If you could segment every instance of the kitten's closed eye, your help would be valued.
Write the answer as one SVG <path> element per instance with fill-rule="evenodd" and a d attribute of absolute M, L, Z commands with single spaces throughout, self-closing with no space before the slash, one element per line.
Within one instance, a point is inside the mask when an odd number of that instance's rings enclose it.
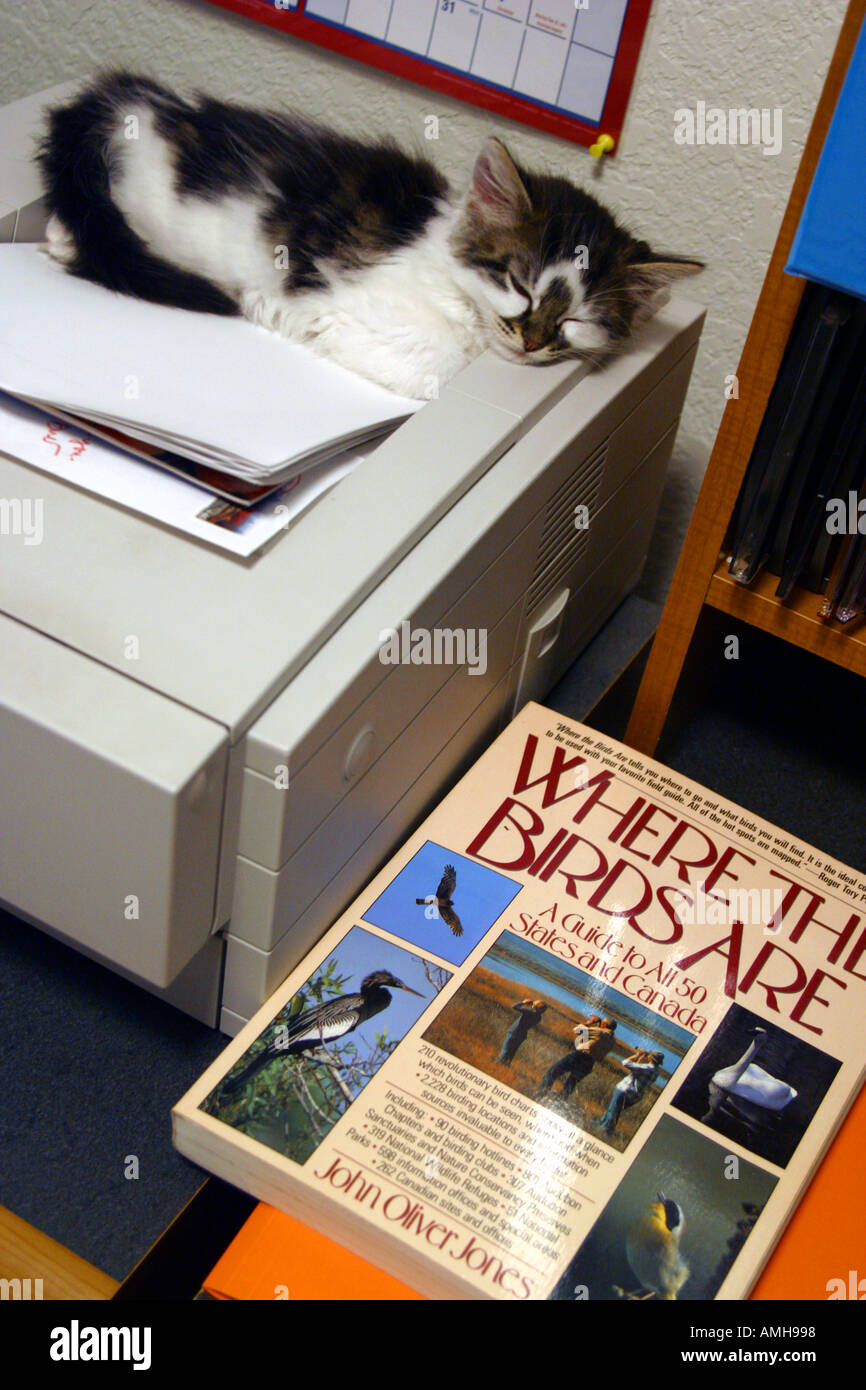
<path fill-rule="evenodd" d="M 508 277 L 511 286 L 516 293 L 523 297 L 528 308 L 532 302 L 532 297 L 529 291 L 517 277 L 510 271 Z"/>
<path fill-rule="evenodd" d="M 531 298 L 527 291 L 518 285 L 509 273 L 506 277 L 504 286 L 488 280 L 484 286 L 485 296 L 495 313 L 504 319 L 513 319 L 521 317 L 531 306 Z"/>
<path fill-rule="evenodd" d="M 478 267 L 486 273 L 490 278 L 494 280 L 505 288 L 508 268 L 506 260 L 492 260 L 484 259 L 477 262 Z"/>
<path fill-rule="evenodd" d="M 672 282 L 702 269 L 700 262 L 655 255 L 647 243 L 635 239 L 589 194 L 561 178 L 519 168 L 502 143 L 491 136 L 480 153 L 452 241 L 458 259 L 476 279 L 465 282 L 483 311 L 488 304 L 496 318 L 487 323 L 488 344 L 508 358 L 542 363 L 584 354 L 598 363 L 629 337 L 630 332 L 660 307 Z"/>

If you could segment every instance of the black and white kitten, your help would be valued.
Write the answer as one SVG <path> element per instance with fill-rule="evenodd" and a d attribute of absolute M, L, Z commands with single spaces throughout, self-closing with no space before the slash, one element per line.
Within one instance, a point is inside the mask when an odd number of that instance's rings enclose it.
<path fill-rule="evenodd" d="M 601 362 L 664 300 L 669 283 L 703 268 L 697 261 L 654 255 L 646 243 L 632 238 L 595 199 L 563 178 L 529 172 L 515 164 L 500 140 L 489 138 L 476 161 L 467 193 L 460 197 L 431 163 L 386 141 L 367 143 L 288 116 L 229 105 L 203 96 L 193 105 L 146 78 L 121 73 L 104 76 L 70 104 L 53 110 L 39 154 L 49 212 L 47 250 L 72 273 L 133 296 L 190 309 L 244 316 L 404 395 L 424 399 L 488 346 L 512 361 L 541 364 L 582 356 Z"/>

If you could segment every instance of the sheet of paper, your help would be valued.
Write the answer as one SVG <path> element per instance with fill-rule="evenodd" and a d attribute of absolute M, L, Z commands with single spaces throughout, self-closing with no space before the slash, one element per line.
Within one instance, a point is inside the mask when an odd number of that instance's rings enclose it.
<path fill-rule="evenodd" d="M 11 456 L 74 485 L 236 555 L 247 558 L 291 524 L 318 496 L 349 473 L 372 451 L 356 449 L 345 451 L 326 463 L 297 478 L 251 510 L 235 506 L 215 494 L 124 453 L 87 432 L 0 392 L 0 447 Z M 38 507 L 38 485 L 35 478 L 31 511 L 40 518 L 40 531 L 46 531 L 54 521 Z"/>
<path fill-rule="evenodd" d="M 151 438 L 197 441 L 205 458 L 210 448 L 216 457 L 250 461 L 256 468 L 273 469 L 328 447 L 329 452 L 416 412 L 422 403 L 402 398 L 247 321 L 153 305 L 70 276 L 31 245 L 1 245 L 0 250 L 0 389 L 22 396 L 50 401 L 77 413 L 145 428 Z"/>

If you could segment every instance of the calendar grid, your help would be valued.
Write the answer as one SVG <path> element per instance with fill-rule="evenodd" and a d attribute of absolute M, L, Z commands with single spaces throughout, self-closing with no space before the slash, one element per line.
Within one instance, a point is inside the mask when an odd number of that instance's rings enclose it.
<path fill-rule="evenodd" d="M 472 71 L 479 38 L 482 26 L 483 15 L 480 15 L 478 25 L 477 23 L 473 47 L 468 66 L 470 72 Z"/>
<path fill-rule="evenodd" d="M 577 20 L 577 10 L 575 6 L 575 12 L 573 16 L 572 25 L 568 41 L 570 46 L 574 41 L 574 36 Z M 557 89 L 557 99 L 555 105 L 559 106 L 559 99 L 565 77 L 566 70 L 564 66 Z"/>
<path fill-rule="evenodd" d="M 580 7 L 575 0 L 302 0 L 290 9 L 274 0 L 209 0 L 213 3 L 402 77 L 584 144 L 594 143 L 602 131 L 618 138 L 652 0 L 593 0 L 592 7 Z"/>
<path fill-rule="evenodd" d="M 574 40 L 579 13 L 571 1 L 570 27 L 567 34 L 554 33 L 553 29 L 533 22 L 540 15 L 535 0 L 530 0 L 526 21 L 481 7 L 479 0 L 434 0 L 425 13 L 423 0 L 390 0 L 387 18 L 382 36 L 375 39 L 412 57 L 439 64 L 450 71 L 504 92 L 522 92 L 517 80 L 520 73 L 528 35 L 532 32 L 546 36 L 562 49 L 555 88 L 550 88 L 547 98 L 536 84 L 528 90 L 532 98 L 550 109 L 589 120 L 600 116 L 607 87 L 606 81 L 598 99 L 595 113 L 564 104 L 561 99 L 573 47 L 596 53 L 613 67 L 614 56 Z M 495 20 L 521 26 L 521 40 L 516 60 L 510 67 L 510 74 L 503 70 L 499 81 L 473 70 L 485 18 L 492 15 Z M 467 61 L 462 65 L 431 53 L 437 22 L 444 15 L 459 16 L 461 23 L 468 18 L 477 20 Z M 350 33 L 370 39 L 372 31 L 359 28 L 350 22 L 351 3 L 346 3 L 341 18 L 332 0 L 307 0 L 306 14 L 321 22 L 343 28 Z M 423 13 L 434 16 L 429 27 L 418 25 L 418 41 L 414 47 L 392 40 L 392 26 L 396 14 L 406 17 L 408 6 L 412 6 L 416 20 Z M 538 78 L 540 64 L 528 62 L 526 66 L 530 83 Z M 447 3 L 454 8 L 445 10 Z"/>

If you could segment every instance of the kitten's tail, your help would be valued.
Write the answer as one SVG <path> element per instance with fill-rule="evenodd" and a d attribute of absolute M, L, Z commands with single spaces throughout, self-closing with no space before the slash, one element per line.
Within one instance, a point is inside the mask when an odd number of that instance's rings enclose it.
<path fill-rule="evenodd" d="M 134 101 L 178 102 L 172 95 L 148 80 L 124 74 L 104 76 L 70 104 L 50 111 L 48 129 L 36 155 L 42 174 L 48 211 L 58 220 L 69 237 L 60 256 L 69 272 L 115 290 L 159 303 L 225 315 L 238 314 L 238 306 L 216 286 L 203 277 L 179 269 L 149 251 L 145 243 L 132 230 L 110 197 L 110 149 L 121 111 Z"/>

